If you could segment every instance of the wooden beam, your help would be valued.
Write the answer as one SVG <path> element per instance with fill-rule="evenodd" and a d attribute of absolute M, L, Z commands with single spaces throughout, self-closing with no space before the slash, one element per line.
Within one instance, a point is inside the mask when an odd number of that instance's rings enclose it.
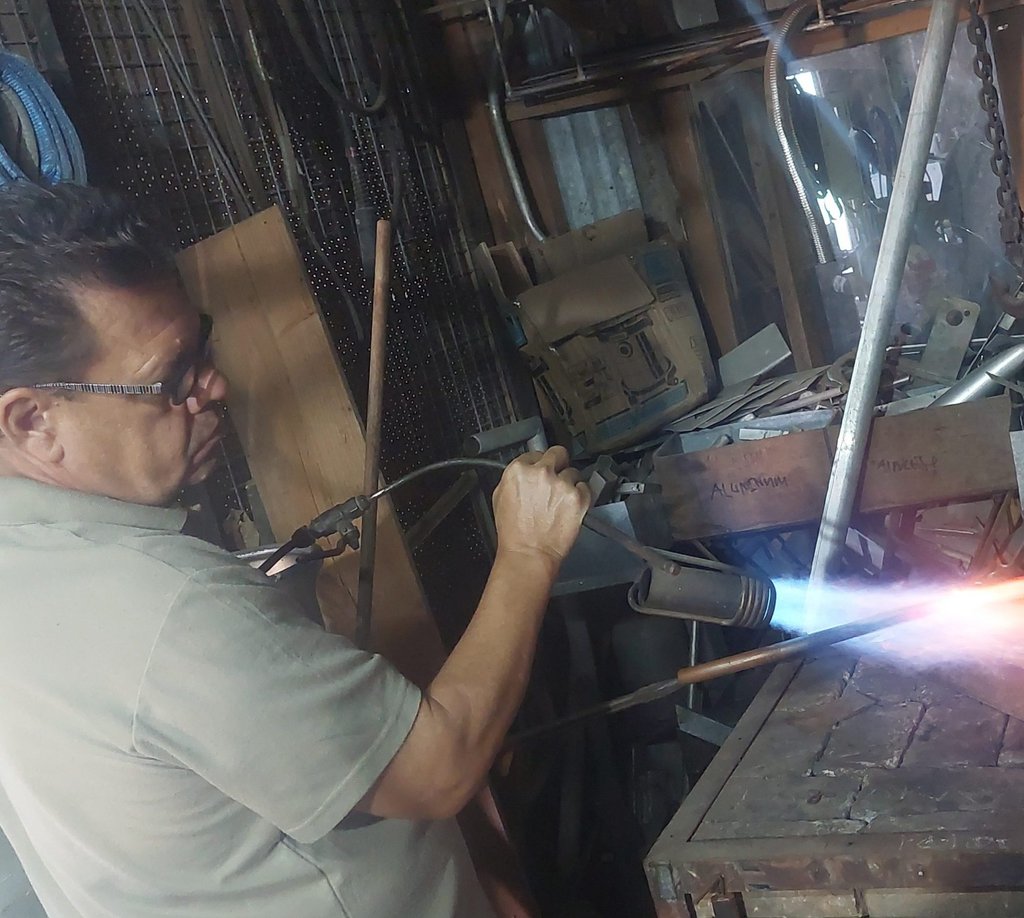
<path fill-rule="evenodd" d="M 837 426 L 825 430 L 796 432 L 784 437 L 748 442 L 695 453 L 662 453 L 655 456 L 655 471 L 662 487 L 673 538 L 686 541 L 730 534 L 794 528 L 819 521 L 838 437 Z M 865 514 L 949 502 L 965 502 L 1016 489 L 1016 476 L 1009 440 L 1010 407 L 1008 398 L 999 397 L 957 406 L 923 409 L 913 413 L 875 420 L 856 503 L 857 512 Z"/>
<path fill-rule="evenodd" d="M 638 95 L 665 92 L 701 82 L 721 73 L 762 68 L 766 45 L 760 42 L 729 59 L 723 56 L 712 63 L 685 63 L 685 59 L 670 72 L 656 71 L 635 74 L 579 91 L 571 91 L 558 98 L 531 100 L 517 98 L 509 102 L 506 115 L 512 121 L 530 118 L 540 118 L 626 103 Z M 885 4 L 875 12 L 865 9 L 834 27 L 800 34 L 793 42 L 794 59 L 802 59 L 922 31 L 926 28 L 929 11 L 928 3 L 908 7 L 906 3 Z M 1024 6 L 1024 0 L 990 0 L 982 9 L 992 14 Z M 966 19 L 966 10 L 960 15 Z"/>
<path fill-rule="evenodd" d="M 710 172 L 704 167 L 704 156 L 695 123 L 695 107 L 692 93 L 688 88 L 668 93 L 659 98 L 658 111 L 664 135 L 664 145 L 668 168 L 679 194 L 681 215 L 685 233 L 684 253 L 712 332 L 711 350 L 718 356 L 734 348 L 739 342 L 721 240 L 709 200 Z"/>

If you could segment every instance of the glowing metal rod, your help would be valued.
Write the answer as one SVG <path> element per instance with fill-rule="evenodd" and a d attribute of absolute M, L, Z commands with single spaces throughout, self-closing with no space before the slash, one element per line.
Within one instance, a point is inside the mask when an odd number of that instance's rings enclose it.
<path fill-rule="evenodd" d="M 554 721 L 522 732 L 509 738 L 507 746 L 512 746 L 595 716 L 611 714 L 668 697 L 685 687 L 766 665 L 775 664 L 819 648 L 839 643 L 913 620 L 929 614 L 930 608 L 917 605 L 911 607 L 867 617 L 786 641 L 679 670 L 674 678 L 645 686 L 631 693 L 581 710 Z"/>

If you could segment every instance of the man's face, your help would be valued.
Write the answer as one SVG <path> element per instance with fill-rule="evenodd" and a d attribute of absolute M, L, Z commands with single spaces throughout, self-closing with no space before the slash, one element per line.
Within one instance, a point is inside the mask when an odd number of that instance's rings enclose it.
<path fill-rule="evenodd" d="M 227 395 L 227 383 L 210 363 L 200 363 L 195 390 L 183 405 L 173 406 L 167 396 L 128 396 L 77 394 L 56 404 L 62 451 L 62 481 L 67 487 L 143 504 L 164 505 L 184 486 L 202 481 L 216 465 L 220 435 L 220 418 L 215 408 Z M 131 291 L 102 287 L 79 290 L 76 295 L 85 317 L 93 327 L 98 345 L 97 357 L 82 376 L 81 382 L 148 385 L 163 380 L 185 361 L 195 358 L 200 330 L 200 317 L 176 281 L 165 281 Z"/>

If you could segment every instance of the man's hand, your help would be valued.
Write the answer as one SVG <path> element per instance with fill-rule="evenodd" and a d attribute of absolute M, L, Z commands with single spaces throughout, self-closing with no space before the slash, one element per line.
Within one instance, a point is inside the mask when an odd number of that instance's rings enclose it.
<path fill-rule="evenodd" d="M 519 457 L 507 467 L 493 498 L 499 552 L 539 555 L 550 560 L 556 570 L 577 540 L 582 520 L 590 506 L 591 496 L 585 484 L 579 482 L 578 474 L 569 467 L 569 454 L 562 446 L 556 446 L 543 453 L 530 453 Z"/>

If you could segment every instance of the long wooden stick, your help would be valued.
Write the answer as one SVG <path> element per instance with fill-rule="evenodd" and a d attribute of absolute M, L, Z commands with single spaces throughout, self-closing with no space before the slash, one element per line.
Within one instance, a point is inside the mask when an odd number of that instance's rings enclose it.
<path fill-rule="evenodd" d="M 376 227 L 376 244 L 366 429 L 363 492 L 369 495 L 378 489 L 380 470 L 381 437 L 386 357 L 386 346 L 392 260 L 392 224 L 390 220 L 379 220 Z M 377 526 L 377 502 L 374 502 L 363 517 L 361 538 L 355 639 L 359 647 L 368 649 L 371 641 L 372 607 Z"/>

